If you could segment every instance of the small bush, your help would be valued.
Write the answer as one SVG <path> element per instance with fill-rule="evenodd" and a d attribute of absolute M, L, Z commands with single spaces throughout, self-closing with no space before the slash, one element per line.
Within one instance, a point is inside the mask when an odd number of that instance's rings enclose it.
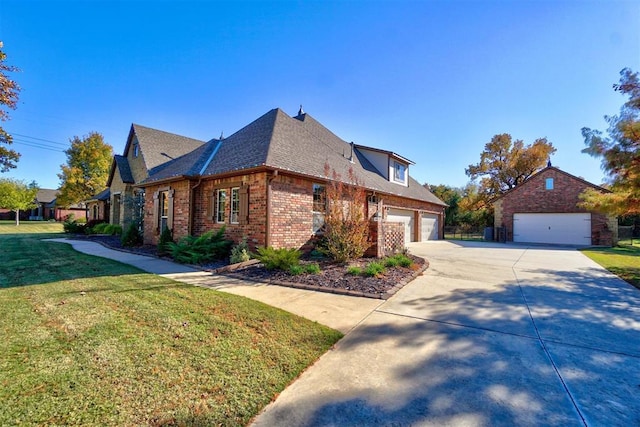
<path fill-rule="evenodd" d="M 224 238 L 225 227 L 215 232 L 211 231 L 207 232 L 198 237 L 192 236 L 187 236 L 181 239 L 178 243 L 172 242 L 167 243 L 166 246 L 173 258 L 180 263 L 195 264 L 201 264 L 216 259 L 222 259 L 229 256 L 230 249 L 233 242 Z"/>
<path fill-rule="evenodd" d="M 63 223 L 63 229 L 65 233 L 80 234 L 85 232 L 86 225 L 74 219 L 74 214 L 68 215 Z"/>
<path fill-rule="evenodd" d="M 386 270 L 386 269 L 383 263 L 381 262 L 374 261 L 369 263 L 364 270 L 364 275 L 368 277 L 377 277 L 383 274 Z"/>
<path fill-rule="evenodd" d="M 118 236 L 122 234 L 122 228 L 120 225 L 114 224 L 108 224 L 105 228 L 105 234 L 114 235 L 118 235 Z"/>
<path fill-rule="evenodd" d="M 304 267 L 301 265 L 292 265 L 288 270 L 290 274 L 295 276 L 300 275 L 304 272 Z"/>
<path fill-rule="evenodd" d="M 320 266 L 316 263 L 310 263 L 312 264 L 307 264 L 304 269 L 307 274 L 319 274 L 321 271 Z"/>
<path fill-rule="evenodd" d="M 160 235 L 158 243 L 157 248 L 158 255 L 165 255 L 169 254 L 169 249 L 167 245 L 174 242 L 172 235 L 172 231 L 166 226 L 162 231 Z"/>
<path fill-rule="evenodd" d="M 362 274 L 363 272 L 362 268 L 357 266 L 349 266 L 347 270 L 347 274 L 358 276 Z"/>
<path fill-rule="evenodd" d="M 409 267 L 414 263 L 411 259 L 405 255 L 401 254 L 397 254 L 393 256 L 385 259 L 384 262 L 385 267 L 391 268 L 399 266 L 404 267 Z"/>
<path fill-rule="evenodd" d="M 102 222 L 104 223 L 95 224 L 90 230 L 90 234 L 106 234 L 106 228 L 110 225 L 107 223 Z"/>
<path fill-rule="evenodd" d="M 138 246 L 142 244 L 142 236 L 138 228 L 138 224 L 136 222 L 132 222 L 129 226 L 124 234 L 122 235 L 121 242 L 124 247 L 129 247 Z"/>
<path fill-rule="evenodd" d="M 231 249 L 230 262 L 232 264 L 234 264 L 249 261 L 251 258 L 247 242 L 247 238 L 243 237 L 242 241 L 236 245 Z"/>
<path fill-rule="evenodd" d="M 277 269 L 285 271 L 290 270 L 290 267 L 299 264 L 299 259 L 302 253 L 296 249 L 289 249 L 283 248 L 279 249 L 275 249 L 271 247 L 262 247 L 257 249 L 257 253 L 255 257 L 262 262 L 267 269 Z"/>

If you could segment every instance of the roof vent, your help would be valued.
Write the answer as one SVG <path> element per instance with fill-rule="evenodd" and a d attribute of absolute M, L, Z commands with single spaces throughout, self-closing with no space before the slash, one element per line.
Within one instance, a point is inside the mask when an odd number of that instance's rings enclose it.
<path fill-rule="evenodd" d="M 301 103 L 298 113 L 298 116 L 304 115 L 305 113 L 303 109 L 303 107 Z"/>

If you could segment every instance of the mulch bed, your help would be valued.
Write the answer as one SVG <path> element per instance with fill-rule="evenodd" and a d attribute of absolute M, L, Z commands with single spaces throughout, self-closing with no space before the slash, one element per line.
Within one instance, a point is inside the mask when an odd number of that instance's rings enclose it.
<path fill-rule="evenodd" d="M 322 271 L 318 274 L 308 274 L 292 275 L 287 272 L 276 270 L 268 270 L 259 263 L 235 269 L 226 262 L 219 262 L 197 267 L 221 275 L 251 281 L 324 292 L 380 299 L 388 299 L 404 286 L 428 268 L 428 263 L 424 258 L 408 255 L 415 262 L 411 268 L 399 267 L 387 268 L 385 273 L 378 277 L 355 276 L 347 273 L 348 266 L 357 266 L 364 267 L 375 259 L 365 258 L 352 261 L 347 265 L 339 264 L 325 260 L 315 261 L 303 260 L 302 263 L 318 263 Z M 72 237 L 95 241 L 111 248 L 145 255 L 158 257 L 156 246 L 143 246 L 131 248 L 122 247 L 119 236 L 91 235 L 79 235 Z"/>

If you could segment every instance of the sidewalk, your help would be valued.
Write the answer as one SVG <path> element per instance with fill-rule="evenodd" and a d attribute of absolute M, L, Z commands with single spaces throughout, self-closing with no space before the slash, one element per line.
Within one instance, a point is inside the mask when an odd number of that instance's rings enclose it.
<path fill-rule="evenodd" d="M 70 244 L 76 251 L 113 260 L 131 265 L 149 273 L 156 274 L 180 282 L 202 287 L 206 287 L 256 300 L 282 309 L 345 333 L 349 332 L 385 301 L 358 297 L 339 295 L 251 282 L 219 275 L 158 258 L 110 249 L 98 243 L 85 240 L 62 239 L 49 239 L 44 241 Z"/>

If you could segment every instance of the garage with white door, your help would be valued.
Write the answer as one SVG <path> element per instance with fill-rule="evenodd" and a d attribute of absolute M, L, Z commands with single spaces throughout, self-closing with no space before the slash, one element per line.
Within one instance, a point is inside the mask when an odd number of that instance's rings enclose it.
<path fill-rule="evenodd" d="M 386 221 L 391 222 L 400 222 L 404 224 L 404 230 L 405 245 L 413 241 L 414 241 L 414 211 L 401 209 L 390 208 L 387 213 Z"/>
<path fill-rule="evenodd" d="M 557 244 L 580 245 L 591 245 L 591 213 L 514 213 L 513 218 L 513 241 L 527 243 Z"/>
<path fill-rule="evenodd" d="M 421 241 L 436 240 L 438 239 L 438 215 L 436 214 L 423 213 L 421 217 Z"/>

